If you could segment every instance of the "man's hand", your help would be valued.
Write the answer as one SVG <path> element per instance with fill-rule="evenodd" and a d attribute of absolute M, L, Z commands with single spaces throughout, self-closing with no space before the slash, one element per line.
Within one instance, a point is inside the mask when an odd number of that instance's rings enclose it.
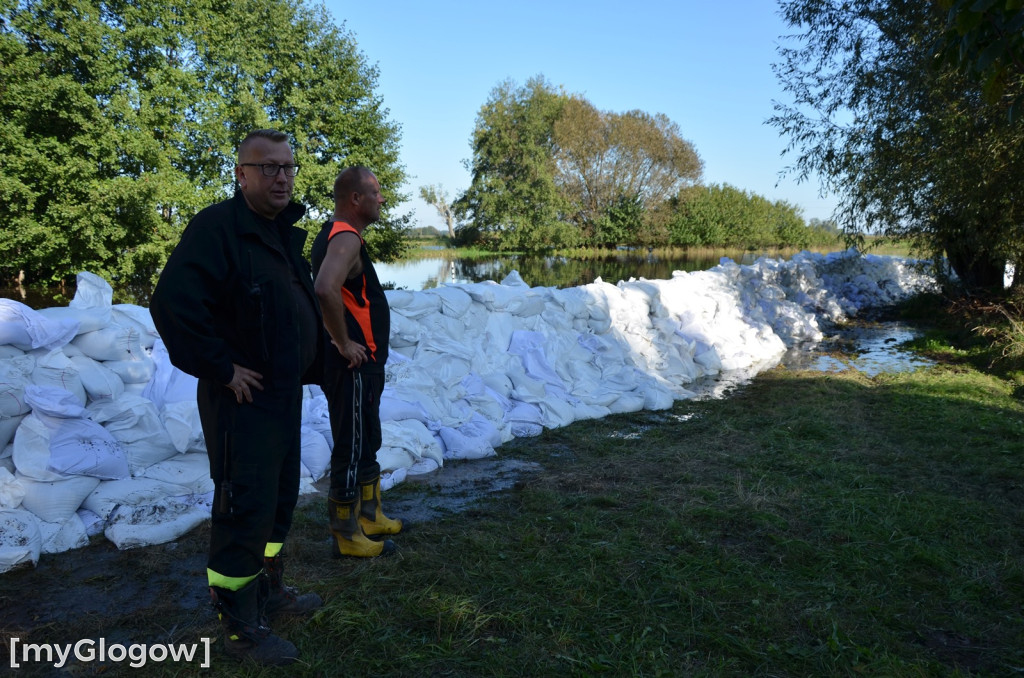
<path fill-rule="evenodd" d="M 226 386 L 235 394 L 237 402 L 241 404 L 244 398 L 246 402 L 253 403 L 252 392 L 253 388 L 263 391 L 263 387 L 261 383 L 262 375 L 250 369 L 241 366 L 233 363 L 234 373 L 232 380 Z"/>
<path fill-rule="evenodd" d="M 367 361 L 367 351 L 366 347 L 354 341 L 349 340 L 344 342 L 340 347 L 336 342 L 331 341 L 338 349 L 342 356 L 349 360 L 348 368 L 351 369 L 358 367 Z"/>

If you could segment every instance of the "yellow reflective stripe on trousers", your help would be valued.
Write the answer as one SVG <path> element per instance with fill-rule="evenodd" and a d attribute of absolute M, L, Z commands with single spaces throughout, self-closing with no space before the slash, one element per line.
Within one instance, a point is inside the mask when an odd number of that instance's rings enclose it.
<path fill-rule="evenodd" d="M 283 547 L 283 543 L 267 543 L 265 550 L 265 558 L 273 558 L 277 556 L 281 551 Z"/>
<path fill-rule="evenodd" d="M 257 574 L 245 577 L 231 577 L 220 574 L 208 568 L 207 570 L 208 580 L 208 585 L 215 587 L 233 591 L 239 590 L 260 575 Z"/>

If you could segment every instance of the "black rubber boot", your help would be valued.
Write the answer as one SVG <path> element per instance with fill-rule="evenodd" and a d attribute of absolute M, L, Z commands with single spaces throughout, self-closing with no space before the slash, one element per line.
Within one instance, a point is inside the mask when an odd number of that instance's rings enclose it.
<path fill-rule="evenodd" d="M 381 501 L 380 477 L 378 473 L 376 477 L 364 480 L 359 482 L 360 504 L 359 521 L 364 533 L 369 537 L 384 535 L 392 535 L 400 533 L 403 527 L 402 520 L 387 517 L 382 511 Z"/>
<path fill-rule="evenodd" d="M 373 557 L 391 555 L 396 549 L 394 542 L 390 540 L 376 541 L 369 539 L 365 534 L 359 522 L 359 498 L 348 501 L 341 501 L 328 497 L 328 503 L 330 528 L 335 542 L 332 552 L 335 557 L 347 556 L 352 557 Z"/>
<path fill-rule="evenodd" d="M 282 615 L 303 615 L 311 613 L 322 606 L 323 602 L 320 596 L 315 593 L 300 594 L 296 588 L 283 585 L 283 575 L 284 565 L 282 555 L 271 558 L 264 558 L 265 570 L 269 579 L 269 591 L 264 606 L 264 612 L 269 619 Z"/>
<path fill-rule="evenodd" d="M 226 654 L 240 661 L 249 659 L 260 665 L 279 666 L 291 664 L 298 659 L 298 651 L 293 644 L 273 634 L 265 623 L 260 610 L 260 588 L 268 585 L 267 578 L 262 574 L 237 591 L 210 586 L 211 601 L 222 623 L 225 637 L 224 649 Z"/>

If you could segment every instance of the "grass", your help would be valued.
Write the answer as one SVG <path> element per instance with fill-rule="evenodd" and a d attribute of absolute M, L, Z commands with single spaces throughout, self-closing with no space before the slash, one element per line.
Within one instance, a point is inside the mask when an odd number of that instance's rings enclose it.
<path fill-rule="evenodd" d="M 882 375 L 771 370 L 723 400 L 677 402 L 673 408 L 583 422 L 503 445 L 499 454 L 539 464 L 541 472 L 524 473 L 516 487 L 489 496 L 469 510 L 410 526 L 395 557 L 367 562 L 326 559 L 321 502 L 301 507 L 289 544 L 289 580 L 322 594 L 327 604 L 310 619 L 285 621 L 274 628 L 299 646 L 303 662 L 283 671 L 239 666 L 215 655 L 216 676 L 1011 676 L 1024 672 L 1024 418 L 1013 380 L 977 369 L 968 349 L 953 349 L 955 324 L 933 330 L 926 348 L 939 364 L 916 372 Z M 177 606 L 171 594 L 148 599 L 136 610 L 115 610 L 32 631 L 36 643 L 54 634 L 77 639 L 101 632 L 139 642 L 217 636 L 217 624 L 203 606 Z M 123 567 L 147 580 L 187 562 L 198 580 L 204 546 L 202 529 L 171 551 L 159 547 L 115 554 L 121 564 L 99 573 L 93 589 L 125 585 Z M 18 593 L 46 596 L 38 570 L 0 574 L 1 604 Z M 206 675 L 192 666 L 150 665 L 146 675 Z M 385 493 L 385 502 L 416 497 L 423 489 L 407 482 Z M 124 666 L 107 666 L 102 675 L 129 674 Z"/>

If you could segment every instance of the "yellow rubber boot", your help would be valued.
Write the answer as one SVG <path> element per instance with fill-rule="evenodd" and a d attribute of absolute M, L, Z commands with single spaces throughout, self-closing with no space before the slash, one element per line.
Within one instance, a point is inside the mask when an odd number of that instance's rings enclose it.
<path fill-rule="evenodd" d="M 382 511 L 381 502 L 380 475 L 376 477 L 359 483 L 360 503 L 359 522 L 364 533 L 370 537 L 382 535 L 392 535 L 400 533 L 403 527 L 402 520 L 386 517 Z"/>
<path fill-rule="evenodd" d="M 332 551 L 335 557 L 347 556 L 352 557 L 376 557 L 393 553 L 396 548 L 392 540 L 375 541 L 368 538 L 363 531 L 359 523 L 359 498 L 346 502 L 328 498 L 330 528 L 335 540 L 335 547 Z"/>

